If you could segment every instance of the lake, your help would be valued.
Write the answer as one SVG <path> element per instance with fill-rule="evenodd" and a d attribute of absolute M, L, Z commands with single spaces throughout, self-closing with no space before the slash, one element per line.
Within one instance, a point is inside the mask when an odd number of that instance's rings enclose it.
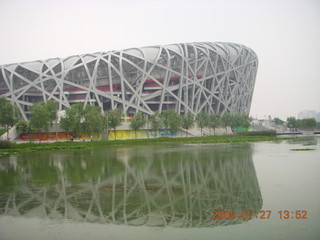
<path fill-rule="evenodd" d="M 0 157 L 0 239 L 140 239 L 312 239 L 320 239 L 320 137 L 306 136 L 295 139 L 276 142 L 260 142 L 254 143 L 187 145 L 161 145 L 96 148 L 66 152 L 47 152 L 29 153 Z"/>

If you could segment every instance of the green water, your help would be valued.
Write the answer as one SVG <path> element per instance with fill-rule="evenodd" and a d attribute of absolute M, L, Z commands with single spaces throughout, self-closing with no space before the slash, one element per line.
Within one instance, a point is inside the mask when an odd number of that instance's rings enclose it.
<path fill-rule="evenodd" d="M 0 157 L 0 239 L 195 239 L 319 239 L 320 233 L 320 149 L 319 138 L 311 137 L 304 137 L 294 140 L 274 143 L 270 142 L 227 144 L 201 145 L 141 146 L 96 148 L 80 151 L 49 153 L 32 153 Z M 296 149 L 308 149 L 308 151 L 296 151 Z"/>

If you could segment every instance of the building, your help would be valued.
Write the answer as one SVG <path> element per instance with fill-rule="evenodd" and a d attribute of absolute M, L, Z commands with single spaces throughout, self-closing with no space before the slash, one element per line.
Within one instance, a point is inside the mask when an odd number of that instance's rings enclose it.
<path fill-rule="evenodd" d="M 129 116 L 133 115 L 136 111 L 140 111 L 148 115 L 169 109 L 173 109 L 180 114 L 191 112 L 197 115 L 200 111 L 215 112 L 221 114 L 225 112 L 240 112 L 249 113 L 254 87 L 258 63 L 257 56 L 251 49 L 241 45 L 232 43 L 226 43 L 196 42 L 137 48 L 132 48 L 119 51 L 102 52 L 72 56 L 65 58 L 54 58 L 45 60 L 4 65 L 0 66 L 0 96 L 4 97 L 14 103 L 20 110 L 24 119 L 28 118 L 30 114 L 29 108 L 34 102 L 52 100 L 57 102 L 60 111 L 78 102 L 100 106 L 104 111 L 117 108 L 121 109 Z"/>

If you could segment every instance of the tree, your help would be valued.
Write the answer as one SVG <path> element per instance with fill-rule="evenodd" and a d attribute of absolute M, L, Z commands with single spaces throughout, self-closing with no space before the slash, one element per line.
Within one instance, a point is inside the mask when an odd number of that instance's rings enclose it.
<path fill-rule="evenodd" d="M 297 128 L 297 121 L 295 117 L 290 116 L 290 117 L 287 118 L 287 127 L 290 128 L 294 129 Z"/>
<path fill-rule="evenodd" d="M 241 126 L 241 122 L 242 118 L 241 113 L 232 113 L 234 114 L 230 114 L 231 118 L 229 125 L 231 127 L 232 131 L 234 131 L 239 127 Z"/>
<path fill-rule="evenodd" d="M 248 114 L 244 114 L 243 112 L 241 119 L 241 126 L 245 127 L 248 131 L 249 126 L 250 127 L 252 120 L 252 119 Z"/>
<path fill-rule="evenodd" d="M 62 128 L 69 133 L 69 130 L 72 130 L 76 136 L 81 132 L 85 132 L 91 134 L 97 133 L 101 132 L 104 127 L 103 120 L 101 113 L 101 108 L 97 106 L 88 105 L 84 106 L 84 103 L 78 103 L 73 105 L 65 111 L 65 115 L 60 121 L 61 128 Z"/>
<path fill-rule="evenodd" d="M 181 124 L 182 128 L 186 129 L 186 136 L 188 136 L 188 129 L 192 128 L 194 124 L 194 115 L 190 112 L 189 112 L 183 116 L 181 120 Z"/>
<path fill-rule="evenodd" d="M 227 127 L 230 126 L 231 126 L 232 122 L 232 116 L 230 112 L 225 112 L 221 118 L 221 123 L 224 128 L 225 126 L 226 132 L 227 134 Z"/>
<path fill-rule="evenodd" d="M 180 128 L 181 124 L 181 116 L 177 113 L 175 111 L 171 111 L 173 112 L 170 112 L 169 119 L 169 124 L 171 136 Z"/>
<path fill-rule="evenodd" d="M 9 141 L 9 128 L 12 127 L 13 127 L 20 117 L 20 113 L 16 106 L 4 98 L 0 98 L 0 125 L 6 126 L 7 138 Z"/>
<path fill-rule="evenodd" d="M 139 113 L 136 113 L 134 117 L 132 119 L 130 124 L 130 128 L 135 131 L 135 138 L 136 140 L 137 136 L 136 132 L 145 125 L 146 121 L 143 117 L 141 113 L 142 112 L 137 112 Z"/>
<path fill-rule="evenodd" d="M 209 128 L 213 128 L 214 132 L 215 135 L 215 128 L 219 127 L 221 123 L 220 120 L 220 115 L 216 113 L 211 113 L 208 117 L 208 126 Z"/>
<path fill-rule="evenodd" d="M 308 120 L 307 118 L 307 122 L 306 125 L 307 123 L 307 128 L 312 129 L 316 128 L 317 123 L 315 118 L 309 118 Z"/>
<path fill-rule="evenodd" d="M 229 125 L 232 129 L 234 132 L 237 128 L 242 127 L 248 129 L 251 123 L 251 119 L 247 114 L 243 113 L 236 113 L 234 114 L 230 114 L 231 116 L 231 120 L 229 124 Z"/>
<path fill-rule="evenodd" d="M 84 110 L 83 123 L 84 126 L 83 127 L 84 132 L 88 132 L 91 135 L 95 133 L 100 133 L 102 130 L 104 126 L 103 125 L 103 119 L 101 113 L 101 107 L 97 106 L 87 105 L 86 106 Z"/>
<path fill-rule="evenodd" d="M 60 127 L 66 131 L 67 133 L 67 135 L 69 135 L 69 131 L 72 129 L 75 119 L 73 119 L 77 116 L 73 113 L 72 109 L 73 110 L 75 109 L 69 108 L 65 110 L 65 116 L 60 119 Z"/>
<path fill-rule="evenodd" d="M 275 117 L 274 120 L 276 125 L 283 125 L 285 122 L 279 118 L 277 117 Z"/>
<path fill-rule="evenodd" d="M 72 128 L 71 128 L 76 136 L 78 136 L 78 134 L 82 132 L 86 132 L 84 121 L 85 121 L 85 110 L 84 103 L 80 102 L 82 103 L 79 103 L 72 105 L 70 110 L 69 111 L 70 115 L 69 116 L 73 115 L 72 120 Z"/>
<path fill-rule="evenodd" d="M 50 100 L 46 102 L 45 106 L 48 114 L 48 118 L 51 124 L 52 127 L 52 122 L 56 120 L 57 118 L 57 107 L 56 103 Z"/>
<path fill-rule="evenodd" d="M 208 116 L 206 112 L 202 111 L 196 116 L 196 122 L 198 126 L 199 127 L 200 127 L 201 131 L 201 135 L 202 137 L 202 132 L 203 128 L 207 126 L 208 124 Z"/>
<path fill-rule="evenodd" d="M 36 131 L 30 124 L 30 123 L 27 122 L 23 120 L 21 120 L 17 122 L 16 126 L 17 130 L 19 130 L 21 132 L 28 133 L 28 136 L 30 143 L 32 138 L 32 135 L 29 134 L 32 133 Z"/>
<path fill-rule="evenodd" d="M 53 121 L 56 121 L 57 115 L 57 108 L 56 104 L 52 101 L 47 101 L 46 103 L 44 102 L 38 102 L 32 105 L 30 109 L 31 111 L 30 125 L 30 129 L 34 129 L 35 131 L 39 133 L 43 130 L 48 133 L 50 125 L 51 126 L 52 126 Z"/>
<path fill-rule="evenodd" d="M 179 114 L 177 114 L 174 110 L 170 109 L 167 110 L 161 113 L 161 116 L 162 122 L 166 130 L 168 130 L 170 127 L 170 134 L 173 135 L 173 133 L 179 129 L 180 127 L 181 121 L 180 123 L 180 118 Z"/>
<path fill-rule="evenodd" d="M 47 132 L 49 131 L 49 127 L 51 123 L 50 120 L 49 112 L 46 106 L 46 103 L 44 102 L 38 102 L 34 104 L 33 104 L 30 109 L 31 111 L 30 126 L 38 133 L 39 133 L 43 130 Z M 41 141 L 41 139 L 38 140 Z"/>
<path fill-rule="evenodd" d="M 170 116 L 173 114 L 174 110 L 170 109 L 168 110 L 167 110 L 161 113 L 161 117 L 164 128 L 167 130 L 169 129 L 170 121 Z"/>
<path fill-rule="evenodd" d="M 56 103 L 51 100 L 50 100 L 46 102 L 46 108 L 48 112 L 48 116 L 50 123 L 51 128 L 52 126 L 54 124 L 52 123 L 57 121 L 57 107 Z M 58 140 L 57 125 L 56 126 L 56 141 Z"/>
<path fill-rule="evenodd" d="M 301 122 L 299 127 L 303 129 L 314 129 L 316 126 L 316 119 L 314 118 L 304 118 L 306 119 L 301 119 Z"/>
<path fill-rule="evenodd" d="M 150 121 L 152 131 L 156 132 L 155 133 L 160 129 L 162 125 L 162 121 L 161 116 L 159 112 L 155 112 L 154 114 L 149 117 L 149 123 Z"/>
<path fill-rule="evenodd" d="M 108 126 L 114 130 L 114 137 L 116 141 L 116 128 L 121 125 L 123 113 L 122 112 L 120 109 L 113 109 L 115 110 L 110 110 L 107 114 L 107 120 Z"/>
<path fill-rule="evenodd" d="M 17 122 L 16 127 L 18 131 L 23 132 L 27 132 L 28 128 L 28 122 L 24 121 L 25 120 L 21 120 Z"/>

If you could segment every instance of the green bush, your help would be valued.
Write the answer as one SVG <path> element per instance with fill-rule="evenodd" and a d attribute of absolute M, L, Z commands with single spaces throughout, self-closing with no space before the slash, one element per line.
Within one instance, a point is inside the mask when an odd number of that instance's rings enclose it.
<path fill-rule="evenodd" d="M 12 143 L 8 141 L 6 141 L 0 140 L 0 149 L 11 149 L 12 147 Z"/>
<path fill-rule="evenodd" d="M 276 131 L 272 130 L 268 131 L 255 131 L 245 132 L 241 132 L 235 133 L 236 135 L 245 136 L 269 136 L 273 137 L 276 136 Z"/>
<path fill-rule="evenodd" d="M 5 134 L 7 130 L 5 129 L 0 129 L 0 136 L 4 134 L 4 132 Z"/>

